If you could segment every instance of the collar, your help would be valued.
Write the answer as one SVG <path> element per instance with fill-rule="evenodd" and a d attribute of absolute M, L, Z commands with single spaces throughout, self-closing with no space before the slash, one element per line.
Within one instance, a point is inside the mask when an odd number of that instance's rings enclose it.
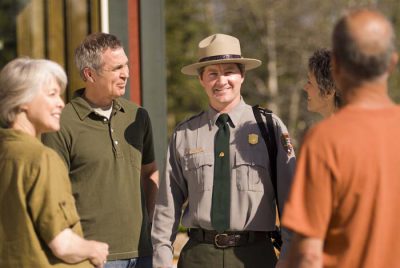
<path fill-rule="evenodd" d="M 238 125 L 246 104 L 242 97 L 241 96 L 240 102 L 230 111 L 228 113 L 230 120 L 233 125 L 234 128 Z M 207 112 L 208 121 L 212 127 L 215 125 L 218 118 L 221 113 L 216 110 L 210 106 Z"/>
<path fill-rule="evenodd" d="M 71 104 L 74 108 L 80 119 L 80 120 L 84 120 L 86 117 L 95 112 L 93 108 L 90 105 L 83 97 L 84 92 L 85 88 L 82 88 L 75 91 L 73 99 L 70 102 Z M 114 99 L 113 104 L 113 111 L 118 111 L 125 112 L 125 110 L 124 106 L 121 101 L 118 100 L 120 99 Z"/>
<path fill-rule="evenodd" d="M 20 130 L 18 130 L 11 128 L 4 128 L 0 127 L 0 140 L 3 141 L 8 140 L 12 140 L 21 139 L 30 140 L 30 142 L 39 143 L 37 144 L 42 144 L 39 138 L 32 136 Z"/>

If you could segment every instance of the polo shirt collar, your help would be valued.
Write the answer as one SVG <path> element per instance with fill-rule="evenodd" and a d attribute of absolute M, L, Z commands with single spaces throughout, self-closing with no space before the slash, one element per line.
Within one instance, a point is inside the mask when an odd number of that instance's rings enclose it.
<path fill-rule="evenodd" d="M 241 97 L 240 101 L 232 110 L 228 112 L 228 114 L 233 125 L 234 128 L 238 125 L 246 104 L 242 97 Z M 207 112 L 208 120 L 213 127 L 215 125 L 218 118 L 221 113 L 216 110 L 210 106 L 209 105 L 209 109 Z"/>
<path fill-rule="evenodd" d="M 83 120 L 92 113 L 94 113 L 93 109 L 90 105 L 83 97 L 84 92 L 85 88 L 82 88 L 75 91 L 73 99 L 71 101 L 72 106 L 73 106 L 77 113 L 81 121 L 82 120 Z M 113 111 L 118 111 L 125 112 L 126 108 L 125 108 L 123 103 L 118 99 L 114 99 L 113 102 Z"/>

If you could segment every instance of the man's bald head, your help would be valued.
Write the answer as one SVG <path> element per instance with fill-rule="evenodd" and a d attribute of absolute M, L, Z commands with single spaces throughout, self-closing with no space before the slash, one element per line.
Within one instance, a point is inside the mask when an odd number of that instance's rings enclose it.
<path fill-rule="evenodd" d="M 391 23 L 379 12 L 368 9 L 354 10 L 345 15 L 335 26 L 333 34 L 333 52 L 337 65 L 343 68 L 353 79 L 368 80 L 373 80 L 388 71 L 393 53 L 395 52 L 394 33 Z"/>

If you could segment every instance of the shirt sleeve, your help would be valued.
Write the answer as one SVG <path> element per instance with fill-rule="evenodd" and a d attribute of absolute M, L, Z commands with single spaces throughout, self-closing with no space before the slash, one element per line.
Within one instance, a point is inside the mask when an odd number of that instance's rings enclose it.
<path fill-rule="evenodd" d="M 142 108 L 138 110 L 143 114 L 144 126 L 144 130 L 143 128 L 144 133 L 143 138 L 143 149 L 142 164 L 149 164 L 155 161 L 154 146 L 151 121 L 149 116 L 146 110 Z"/>
<path fill-rule="evenodd" d="M 293 178 L 296 164 L 296 159 L 294 149 L 288 131 L 286 127 L 283 123 L 278 117 L 274 116 L 275 128 L 275 137 L 277 145 L 277 190 L 279 205 L 280 215 L 283 215 L 283 210 L 284 210 L 286 201 L 289 193 Z M 283 243 L 281 253 L 281 258 L 284 259 L 291 240 L 291 232 L 283 227 L 281 231 Z"/>
<path fill-rule="evenodd" d="M 187 198 L 187 187 L 183 176 L 181 167 L 179 162 L 179 158 L 176 153 L 176 133 L 174 133 L 170 143 L 167 156 L 166 173 L 160 180 L 160 186 L 156 203 L 152 231 L 153 255 L 153 267 L 169 267 L 172 265 L 173 257 L 173 249 L 172 244 L 175 240 L 182 212 L 182 208 L 183 204 Z"/>
<path fill-rule="evenodd" d="M 79 217 L 75 206 L 75 202 L 71 192 L 71 188 L 66 168 L 57 154 L 50 149 L 46 149 L 43 154 L 36 172 L 32 172 L 34 182 L 29 194 L 27 202 L 32 219 L 39 236 L 48 244 L 54 237 L 66 228 L 71 228 L 82 234 L 79 222 Z"/>
<path fill-rule="evenodd" d="M 305 236 L 323 239 L 327 230 L 331 216 L 333 195 L 332 182 L 333 173 L 329 166 L 312 145 L 313 140 L 311 135 L 307 135 L 302 147 L 292 188 L 285 210 L 283 217 L 283 225 L 296 232 Z"/>

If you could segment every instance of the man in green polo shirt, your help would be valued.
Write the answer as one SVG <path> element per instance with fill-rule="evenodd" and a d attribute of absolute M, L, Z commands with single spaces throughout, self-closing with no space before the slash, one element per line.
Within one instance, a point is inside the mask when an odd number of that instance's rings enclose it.
<path fill-rule="evenodd" d="M 75 60 L 86 88 L 77 90 L 73 99 L 67 104 L 61 117 L 61 128 L 59 132 L 42 136 L 44 143 L 53 148 L 61 155 L 68 167 L 77 208 L 80 215 L 85 238 L 107 242 L 111 248 L 105 268 L 120 267 L 152 267 L 151 259 L 152 251 L 150 236 L 150 221 L 154 205 L 154 200 L 158 187 L 158 173 L 155 162 L 151 123 L 146 110 L 122 98 L 129 75 L 128 60 L 120 41 L 113 35 L 102 33 L 94 33 L 85 38 L 75 52 Z"/>

